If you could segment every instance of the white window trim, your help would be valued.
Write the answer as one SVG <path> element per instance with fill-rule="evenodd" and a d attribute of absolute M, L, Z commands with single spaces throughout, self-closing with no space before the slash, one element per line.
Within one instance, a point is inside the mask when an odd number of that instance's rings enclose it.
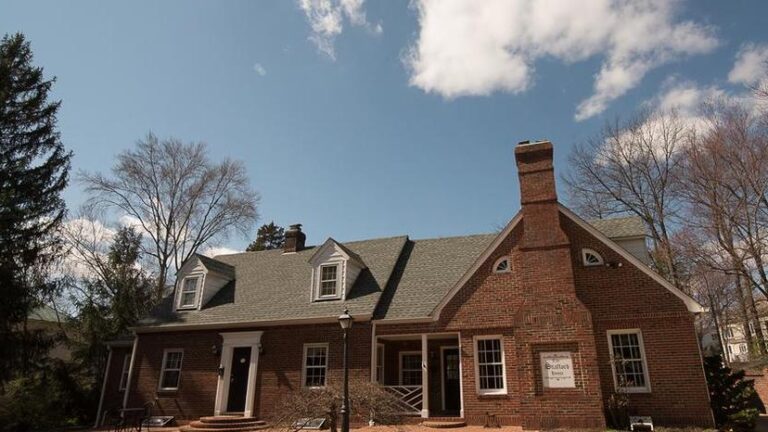
<path fill-rule="evenodd" d="M 163 354 L 159 378 L 158 387 L 158 391 L 175 391 L 179 389 L 180 384 L 184 358 L 184 350 L 179 348 L 167 348 L 169 349 L 164 349 Z M 164 375 L 167 370 L 173 371 L 178 370 L 179 376 L 175 387 L 162 387 Z M 167 357 L 169 353 L 181 353 L 181 360 L 178 369 L 166 369 L 166 363 Z"/>
<path fill-rule="evenodd" d="M 376 370 L 374 375 L 376 378 L 379 367 L 379 361 L 381 364 L 381 373 L 380 378 L 377 382 L 380 384 L 384 384 L 385 380 L 386 357 L 385 356 L 385 345 L 382 343 L 376 343 L 376 363 L 374 366 Z M 379 354 L 379 347 L 382 350 Z"/>
<path fill-rule="evenodd" d="M 509 256 L 502 256 L 494 262 L 493 269 L 492 267 L 493 272 L 498 274 L 509 273 L 511 272 L 511 260 Z M 501 262 L 505 261 L 506 260 L 507 262 L 507 268 L 508 269 L 499 271 L 497 268 Z"/>
<path fill-rule="evenodd" d="M 604 265 L 604 260 L 601 254 L 594 250 L 589 248 L 584 248 L 581 251 L 582 261 L 583 267 L 595 267 Z M 589 254 L 594 255 L 598 259 L 598 263 L 591 263 L 587 261 L 587 255 Z"/>
<path fill-rule="evenodd" d="M 507 395 L 507 380 L 506 371 L 505 352 L 503 335 L 482 335 L 482 336 L 473 336 L 473 351 L 474 359 L 473 357 L 475 375 L 476 393 L 481 396 L 494 395 Z M 480 386 L 479 363 L 478 348 L 478 341 L 483 340 L 488 340 L 490 339 L 496 339 L 500 340 L 503 387 L 502 389 L 481 389 Z"/>
<path fill-rule="evenodd" d="M 628 393 L 651 393 L 651 387 L 650 374 L 647 363 L 647 358 L 644 346 L 644 342 L 642 332 L 639 328 L 632 329 L 615 329 L 607 331 L 607 335 L 612 374 L 615 391 L 620 391 L 617 380 L 616 368 L 614 358 L 612 335 L 631 334 L 637 334 L 642 360 L 643 369 L 646 385 L 642 387 L 627 387 L 620 389 Z"/>
<path fill-rule="evenodd" d="M 319 265 L 316 269 L 317 277 L 317 282 L 316 282 L 314 299 L 315 301 L 336 300 L 342 299 L 342 283 L 343 262 L 328 262 Z M 322 269 L 325 267 L 336 267 L 336 294 L 332 295 L 321 295 L 322 289 Z"/>
<path fill-rule="evenodd" d="M 204 273 L 196 273 L 188 275 L 183 278 L 179 287 L 179 291 L 177 302 L 177 310 L 190 310 L 197 309 L 199 304 L 204 278 Z M 190 305 L 182 305 L 183 293 L 184 288 L 188 279 L 192 279 L 197 278 L 194 303 Z"/>
<path fill-rule="evenodd" d="M 124 358 L 121 371 L 119 386 L 118 389 L 120 391 L 124 391 L 126 388 L 128 377 L 129 370 L 130 366 L 131 353 L 124 354 Z"/>
<path fill-rule="evenodd" d="M 421 365 L 422 361 L 422 351 L 400 351 L 398 356 L 399 384 L 401 386 L 405 385 L 403 381 L 404 374 L 403 361 L 403 357 L 407 355 L 411 355 L 418 356 Z M 421 372 L 421 384 L 423 387 L 424 375 L 423 364 L 418 371 Z M 410 371 L 414 371 L 417 369 L 407 369 Z"/>
<path fill-rule="evenodd" d="M 322 389 L 328 387 L 329 375 L 330 354 L 329 343 L 306 343 L 303 345 L 302 358 L 302 363 L 301 384 L 303 388 L 310 389 Z M 317 347 L 325 348 L 326 352 L 325 377 L 325 384 L 322 386 L 306 386 L 307 358 L 307 352 L 309 348 L 319 348 Z"/>

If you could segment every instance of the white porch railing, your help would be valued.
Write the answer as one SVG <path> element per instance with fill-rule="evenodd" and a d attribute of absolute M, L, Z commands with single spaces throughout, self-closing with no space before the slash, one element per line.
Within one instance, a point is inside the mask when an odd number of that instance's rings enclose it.
<path fill-rule="evenodd" d="M 382 388 L 392 393 L 398 397 L 399 403 L 403 410 L 403 414 L 413 415 L 414 414 L 421 414 L 422 410 L 422 401 L 423 395 L 422 386 L 383 385 Z"/>

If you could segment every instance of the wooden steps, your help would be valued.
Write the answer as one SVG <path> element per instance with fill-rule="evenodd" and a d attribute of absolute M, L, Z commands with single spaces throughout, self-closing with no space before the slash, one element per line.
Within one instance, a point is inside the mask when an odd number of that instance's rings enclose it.
<path fill-rule="evenodd" d="M 250 432 L 268 428 L 269 426 L 263 421 L 253 417 L 229 416 L 207 416 L 191 422 L 187 425 L 180 428 L 180 432 Z"/>

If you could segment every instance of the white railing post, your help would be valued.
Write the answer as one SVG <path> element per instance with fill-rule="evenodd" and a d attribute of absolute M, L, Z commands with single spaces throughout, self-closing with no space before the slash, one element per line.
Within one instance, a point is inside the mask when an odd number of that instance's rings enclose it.
<path fill-rule="evenodd" d="M 422 401 L 421 418 L 429 418 L 429 382 L 428 347 L 428 343 L 427 334 L 421 334 L 421 346 L 422 368 Z"/>

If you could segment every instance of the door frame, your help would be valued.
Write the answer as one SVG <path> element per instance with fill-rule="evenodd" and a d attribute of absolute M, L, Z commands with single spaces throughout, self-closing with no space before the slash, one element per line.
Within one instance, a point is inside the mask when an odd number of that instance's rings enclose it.
<path fill-rule="evenodd" d="M 446 393 L 445 384 L 445 374 L 444 355 L 444 351 L 449 349 L 456 350 L 459 356 L 459 365 L 461 361 L 459 346 L 446 346 L 440 346 L 440 371 L 441 389 L 442 409 L 445 413 L 446 409 L 445 398 Z M 463 411 L 462 408 L 461 385 L 461 378 L 459 378 L 459 386 L 460 392 L 459 399 L 460 405 L 458 410 Z M 461 370 L 460 366 L 459 367 L 459 377 L 461 377 Z"/>
<path fill-rule="evenodd" d="M 246 391 L 245 404 L 243 415 L 245 417 L 251 417 L 255 398 L 255 386 L 259 355 L 260 342 L 263 331 L 252 331 L 248 332 L 234 332 L 220 333 L 222 340 L 222 345 L 219 369 L 223 368 L 224 374 L 218 374 L 217 387 L 215 402 L 214 415 L 219 416 L 226 412 L 228 400 L 231 374 L 231 366 L 233 354 L 233 349 L 237 347 L 251 347 L 251 352 Z"/>

